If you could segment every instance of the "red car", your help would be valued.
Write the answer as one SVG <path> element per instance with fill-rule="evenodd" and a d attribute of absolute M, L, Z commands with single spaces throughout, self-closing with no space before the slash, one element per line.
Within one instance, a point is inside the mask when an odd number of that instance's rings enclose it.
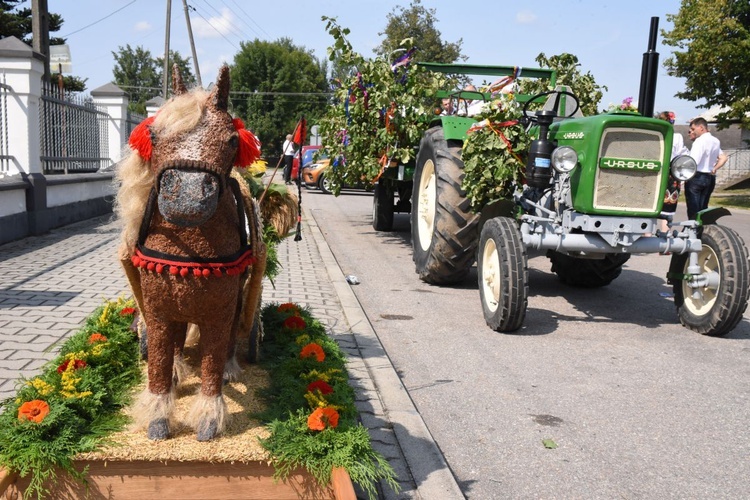
<path fill-rule="evenodd" d="M 312 162 L 313 154 L 322 146 L 318 145 L 309 145 L 305 146 L 302 146 L 301 150 L 296 153 L 293 160 L 292 170 L 291 175 L 291 179 L 296 181 L 299 177 L 300 165 L 300 155 L 302 159 L 301 165 L 304 167 L 308 163 Z"/>

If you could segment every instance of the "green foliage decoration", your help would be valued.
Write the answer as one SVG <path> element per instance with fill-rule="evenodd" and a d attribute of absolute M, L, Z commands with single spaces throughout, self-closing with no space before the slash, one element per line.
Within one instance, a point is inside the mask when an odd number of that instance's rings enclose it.
<path fill-rule="evenodd" d="M 478 211 L 490 202 L 512 196 L 516 186 L 522 182 L 530 139 L 529 135 L 519 121 L 522 112 L 520 104 L 514 100 L 512 94 L 500 94 L 498 98 L 484 106 L 482 113 L 477 116 L 478 120 L 475 131 L 470 131 L 462 149 L 462 159 L 464 163 L 464 175 L 462 187 L 471 203 L 472 210 Z"/>
<path fill-rule="evenodd" d="M 597 84 L 593 75 L 589 72 L 583 73 L 580 69 L 581 65 L 577 56 L 569 53 L 563 53 L 547 57 L 543 52 L 534 59 L 543 67 L 555 70 L 557 74 L 557 84 L 569 86 L 572 93 L 578 97 L 581 112 L 586 116 L 598 114 L 599 104 L 603 96 L 603 92 L 609 89 L 605 86 L 601 86 Z M 521 81 L 520 92 L 524 94 L 533 95 L 549 90 L 548 86 L 549 82 L 545 79 L 526 79 Z M 540 101 L 538 106 L 530 106 L 530 110 L 540 108 L 544 101 Z"/>
<path fill-rule="evenodd" d="M 320 122 L 323 149 L 332 160 L 331 178 L 334 194 L 338 195 L 343 184 L 354 185 L 373 182 L 379 174 L 383 157 L 407 163 L 414 159 L 419 141 L 435 111 L 435 100 L 428 97 L 444 86 L 445 76 L 425 70 L 411 63 L 392 69 L 393 61 L 413 48 L 410 40 L 405 40 L 401 48 L 388 61 L 384 58 L 367 59 L 355 52 L 346 37 L 350 31 L 338 25 L 335 18 L 323 17 L 328 33 L 335 39 L 328 51 L 329 58 L 355 70 L 345 79 L 336 83 L 334 102 Z"/>
<path fill-rule="evenodd" d="M 276 477 L 283 480 L 298 467 L 303 467 L 322 485 L 330 484 L 332 469 L 339 467 L 346 469 L 353 482 L 361 486 L 370 498 L 377 498 L 376 481 L 383 480 L 397 492 L 399 487 L 393 470 L 385 458 L 372 448 L 368 432 L 357 420 L 354 392 L 348 382 L 345 357 L 335 341 L 327 335 L 324 326 L 306 310 L 293 303 L 270 303 L 263 308 L 262 315 L 265 333 L 261 357 L 270 373 L 271 385 L 263 394 L 269 405 L 260 417 L 268 426 L 271 436 L 260 441 L 271 455 Z M 324 410 L 337 412 L 337 422 L 327 421 L 325 428 L 317 430 L 311 426 L 319 422 L 314 416 Z M 312 343 L 319 347 L 324 359 L 303 355 Z M 326 383 L 325 390 L 311 389 L 311 384 L 321 384 Z"/>
<path fill-rule="evenodd" d="M 127 419 L 119 410 L 130 402 L 132 388 L 140 383 L 142 376 L 138 361 L 139 354 L 136 334 L 130 328 L 135 313 L 134 302 L 121 299 L 99 307 L 85 322 L 81 329 L 66 341 L 57 356 L 42 369 L 41 375 L 30 379 L 19 379 L 16 396 L 0 402 L 0 466 L 18 473 L 21 477 L 31 476 L 27 495 L 41 497 L 48 493 L 44 483 L 55 480 L 58 467 L 77 479 L 84 479 L 86 471 L 78 471 L 72 461 L 77 454 L 96 450 L 100 446 L 108 443 L 110 434 L 123 429 Z M 47 408 L 49 412 L 37 414 L 38 421 L 26 419 L 24 410 L 30 404 Z"/>

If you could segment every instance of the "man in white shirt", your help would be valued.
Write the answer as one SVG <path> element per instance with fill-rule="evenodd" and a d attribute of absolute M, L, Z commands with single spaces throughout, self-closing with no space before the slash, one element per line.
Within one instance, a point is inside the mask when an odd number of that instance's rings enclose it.
<path fill-rule="evenodd" d="M 689 154 L 697 162 L 697 171 L 694 177 L 685 183 L 685 195 L 687 204 L 688 218 L 693 220 L 698 212 L 708 207 L 709 200 L 716 184 L 716 172 L 727 162 L 727 157 L 721 149 L 719 140 L 708 131 L 708 125 L 705 119 L 699 117 L 690 122 L 689 136 L 693 143 Z"/>

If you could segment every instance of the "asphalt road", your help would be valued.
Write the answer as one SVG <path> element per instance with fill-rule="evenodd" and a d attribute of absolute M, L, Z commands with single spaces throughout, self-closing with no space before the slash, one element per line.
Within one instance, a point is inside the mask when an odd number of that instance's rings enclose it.
<path fill-rule="evenodd" d="M 707 338 L 680 326 L 665 277 L 670 258 L 657 255 L 633 256 L 618 279 L 605 288 L 590 290 L 573 289 L 560 283 L 543 255 L 530 258 L 530 294 L 525 326 L 513 335 L 493 332 L 484 323 L 474 269 L 460 286 L 438 287 L 421 282 L 415 273 L 411 253 L 408 215 L 397 215 L 393 232 L 377 233 L 371 227 L 371 194 L 350 190 L 338 197 L 304 190 L 302 202 L 313 214 L 344 274 L 357 276 L 361 283 L 352 287 L 401 379 L 450 466 L 466 498 L 747 498 L 750 470 L 750 325 L 748 313 L 738 327 L 724 338 Z M 740 211 L 724 221 L 750 242 L 750 212 Z"/>

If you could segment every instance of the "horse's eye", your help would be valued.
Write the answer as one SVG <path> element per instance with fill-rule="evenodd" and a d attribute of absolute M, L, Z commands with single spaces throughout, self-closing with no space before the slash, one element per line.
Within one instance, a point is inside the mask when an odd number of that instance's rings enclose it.
<path fill-rule="evenodd" d="M 156 143 L 157 137 L 157 136 L 153 130 L 149 129 L 150 137 L 150 138 L 152 145 Z"/>
<path fill-rule="evenodd" d="M 229 139 L 229 141 L 228 142 L 230 147 L 234 148 L 238 147 L 239 141 L 238 136 L 236 135 L 232 135 Z"/>

